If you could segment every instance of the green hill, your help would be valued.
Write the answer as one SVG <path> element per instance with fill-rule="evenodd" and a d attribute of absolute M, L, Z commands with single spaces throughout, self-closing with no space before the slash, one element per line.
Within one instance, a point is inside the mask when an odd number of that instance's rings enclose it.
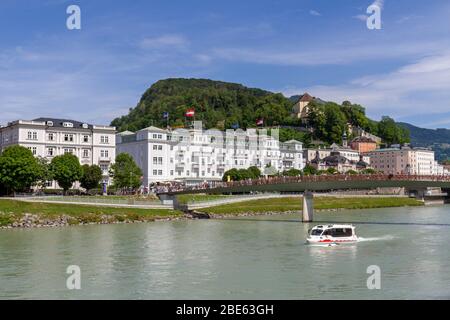
<path fill-rule="evenodd" d="M 437 129 L 430 129 L 422 128 L 406 123 L 399 123 L 399 125 L 405 128 L 410 131 L 411 142 L 413 146 L 424 147 L 431 147 L 435 151 L 436 155 L 436 159 L 440 161 L 444 161 L 450 159 L 450 129 L 439 128 Z"/>
<path fill-rule="evenodd" d="M 135 131 L 152 125 L 162 127 L 167 126 L 167 120 L 163 118 L 164 111 L 169 113 L 169 126 L 178 127 L 186 124 L 185 112 L 191 108 L 195 108 L 195 120 L 202 120 L 205 128 L 211 128 L 226 129 L 238 126 L 243 129 L 256 126 L 256 120 L 263 118 L 265 127 L 282 126 L 287 128 L 280 130 L 281 140 L 297 139 L 307 143 L 314 138 L 329 144 L 341 141 L 343 133 L 347 131 L 347 123 L 361 127 L 368 131 L 381 137 L 388 143 L 401 143 L 409 141 L 407 131 L 397 126 L 393 120 L 387 117 L 378 123 L 367 118 L 363 107 L 346 101 L 342 105 L 317 99 L 310 103 L 310 123 L 314 130 L 312 135 L 298 129 L 302 126 L 300 120 L 291 116 L 292 107 L 297 97 L 288 98 L 279 93 L 275 93 L 260 89 L 246 87 L 240 84 L 204 79 L 189 79 L 174 78 L 157 81 L 143 95 L 135 108 L 130 109 L 129 114 L 113 120 L 111 124 L 117 127 L 119 131 L 129 130 Z"/>
<path fill-rule="evenodd" d="M 185 121 L 184 115 L 187 109 L 194 108 L 196 113 L 195 120 L 202 120 L 207 128 L 215 127 L 230 128 L 234 123 L 244 128 L 254 126 L 258 118 L 265 118 L 265 125 L 278 125 L 288 122 L 289 114 L 292 103 L 281 94 L 277 94 L 260 89 L 248 88 L 240 84 L 202 79 L 167 79 L 156 82 L 144 93 L 138 104 L 128 115 L 116 119 L 111 123 L 121 130 L 137 130 L 151 125 L 160 126 L 166 126 L 166 121 L 162 116 L 163 112 L 169 112 L 169 121 L 171 126 L 182 126 Z"/>
<path fill-rule="evenodd" d="M 428 146 L 433 143 L 442 144 L 450 144 L 450 129 L 438 128 L 440 129 L 430 129 L 422 128 L 406 123 L 399 123 L 400 126 L 407 128 L 410 132 L 411 139 L 411 143 L 412 143 L 418 146 Z"/>

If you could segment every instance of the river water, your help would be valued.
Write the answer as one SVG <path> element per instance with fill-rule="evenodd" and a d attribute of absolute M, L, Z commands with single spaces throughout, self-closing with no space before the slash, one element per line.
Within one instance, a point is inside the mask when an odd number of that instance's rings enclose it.
<path fill-rule="evenodd" d="M 450 206 L 426 207 L 338 211 L 330 213 L 316 213 L 314 224 L 301 224 L 299 215 L 266 216 L 220 220 L 181 221 L 123 225 L 86 226 L 53 229 L 13 230 L 0 230 L 0 299 L 351 299 L 414 299 L 419 298 L 450 299 Z M 346 222 L 356 224 L 358 234 L 364 240 L 354 245 L 330 247 L 309 246 L 304 243 L 307 229 L 322 222 Z M 68 265 L 78 265 L 81 270 L 81 290 L 68 290 L 66 286 Z M 375 264 L 381 269 L 381 289 L 368 290 L 367 285 L 367 267 Z"/>

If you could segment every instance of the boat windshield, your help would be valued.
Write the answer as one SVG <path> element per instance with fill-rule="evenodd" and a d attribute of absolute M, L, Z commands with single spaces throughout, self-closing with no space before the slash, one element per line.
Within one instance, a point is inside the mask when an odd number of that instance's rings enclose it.
<path fill-rule="evenodd" d="M 319 229 L 314 229 L 311 231 L 311 235 L 314 236 L 320 236 L 322 234 L 323 230 Z"/>
<path fill-rule="evenodd" d="M 325 230 L 327 231 L 326 234 L 324 232 L 324 235 L 331 235 L 333 237 L 350 237 L 354 234 L 353 233 L 351 228 L 332 228 L 334 229 Z"/>

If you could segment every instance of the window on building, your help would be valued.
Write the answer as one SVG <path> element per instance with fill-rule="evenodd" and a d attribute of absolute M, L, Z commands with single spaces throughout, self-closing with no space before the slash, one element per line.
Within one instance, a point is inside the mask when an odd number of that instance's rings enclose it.
<path fill-rule="evenodd" d="M 67 148 L 64 149 L 64 154 L 73 154 L 73 149 Z"/>
<path fill-rule="evenodd" d="M 157 170 L 153 170 L 153 175 L 156 176 L 157 174 Z"/>
<path fill-rule="evenodd" d="M 109 151 L 107 150 L 101 150 L 100 154 L 102 158 L 108 158 L 109 156 Z"/>
<path fill-rule="evenodd" d="M 84 135 L 83 137 L 83 141 L 84 143 L 88 143 L 89 141 L 89 136 L 88 135 Z"/>
<path fill-rule="evenodd" d="M 65 134 L 64 137 L 64 141 L 67 142 L 72 142 L 74 141 L 74 137 L 73 134 Z"/>
<path fill-rule="evenodd" d="M 83 158 L 89 158 L 89 150 L 88 149 L 84 149 L 83 152 Z"/>
<path fill-rule="evenodd" d="M 33 132 L 29 131 L 28 133 L 27 131 L 27 139 L 30 140 L 37 140 L 37 132 Z"/>
<path fill-rule="evenodd" d="M 109 137 L 107 136 L 101 136 L 101 143 L 104 144 L 109 144 Z"/>
<path fill-rule="evenodd" d="M 47 156 L 51 157 L 54 156 L 54 149 L 53 147 L 49 147 L 47 150 Z"/>
<path fill-rule="evenodd" d="M 54 137 L 55 138 L 53 133 L 49 133 L 48 136 L 48 141 L 54 141 Z"/>
<path fill-rule="evenodd" d="M 158 175 L 163 175 L 163 171 L 162 170 L 158 170 Z"/>

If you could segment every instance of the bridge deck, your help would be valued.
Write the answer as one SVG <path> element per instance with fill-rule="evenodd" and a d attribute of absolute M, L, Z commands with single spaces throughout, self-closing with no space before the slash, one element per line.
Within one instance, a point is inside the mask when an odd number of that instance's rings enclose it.
<path fill-rule="evenodd" d="M 430 187 L 446 189 L 450 189 L 450 176 L 423 176 L 387 175 L 335 175 L 333 176 L 316 176 L 294 177 L 282 177 L 231 182 L 221 182 L 214 185 L 194 188 L 187 188 L 179 190 L 173 190 L 169 189 L 158 193 L 171 195 L 204 193 L 211 194 L 250 192 L 255 191 L 262 192 L 267 191 L 290 192 L 317 191 L 360 189 L 371 189 L 383 187 L 392 188 L 399 187 L 403 187 L 414 190 L 423 189 Z"/>

